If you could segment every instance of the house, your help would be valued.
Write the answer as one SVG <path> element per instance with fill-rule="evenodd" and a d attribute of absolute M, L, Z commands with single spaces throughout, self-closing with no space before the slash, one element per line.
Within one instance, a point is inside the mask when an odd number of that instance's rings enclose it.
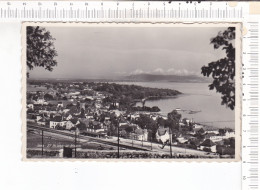
<path fill-rule="evenodd" d="M 63 113 L 68 113 L 70 110 L 71 109 L 63 109 Z"/>
<path fill-rule="evenodd" d="M 38 104 L 43 105 L 47 105 L 48 103 L 42 98 L 40 98 L 36 101 L 34 101 L 34 104 L 37 104 L 40 105 Z"/>
<path fill-rule="evenodd" d="M 216 136 L 215 133 L 214 133 L 209 132 L 205 134 L 205 139 L 209 139 L 213 136 Z"/>
<path fill-rule="evenodd" d="M 154 116 L 152 115 L 149 117 L 155 121 L 157 120 L 158 116 Z"/>
<path fill-rule="evenodd" d="M 129 124 L 126 122 L 120 122 L 119 125 L 119 127 L 124 126 Z"/>
<path fill-rule="evenodd" d="M 63 120 L 62 116 L 55 116 L 54 118 L 50 119 L 50 128 L 56 129 L 58 127 L 56 126 L 64 127 L 65 129 L 67 121 Z"/>
<path fill-rule="evenodd" d="M 235 131 L 234 131 L 230 129 L 228 131 L 227 129 L 223 138 L 226 139 L 231 138 L 235 138 Z"/>
<path fill-rule="evenodd" d="M 36 121 L 40 121 L 38 120 L 42 119 L 42 116 L 38 115 L 36 117 Z"/>
<path fill-rule="evenodd" d="M 67 121 L 66 125 L 66 129 L 69 130 L 74 127 L 76 126 L 74 125 L 78 125 L 76 124 L 80 122 L 76 119 L 69 119 L 71 120 Z"/>
<path fill-rule="evenodd" d="M 205 134 L 205 130 L 202 128 L 197 129 L 199 128 L 195 129 L 193 129 L 196 133 L 197 134 L 201 134 L 201 135 Z"/>
<path fill-rule="evenodd" d="M 95 106 L 97 109 L 100 109 L 102 105 L 98 103 L 96 103 Z"/>
<path fill-rule="evenodd" d="M 170 128 L 159 127 L 156 133 L 156 138 L 159 143 L 161 141 L 163 143 L 167 142 L 170 138 L 169 129 Z"/>
<path fill-rule="evenodd" d="M 119 117 L 122 113 L 121 111 L 117 110 L 113 110 L 113 113 L 117 116 L 115 117 Z"/>
<path fill-rule="evenodd" d="M 57 105 L 57 107 L 64 107 L 63 102 L 58 102 Z"/>
<path fill-rule="evenodd" d="M 82 110 L 86 111 L 85 110 L 86 103 L 82 103 L 81 101 L 80 106 L 80 110 L 84 109 Z"/>
<path fill-rule="evenodd" d="M 167 120 L 168 119 L 167 116 L 161 116 L 162 119 Z"/>
<path fill-rule="evenodd" d="M 37 124 L 45 126 L 46 124 L 46 119 L 45 118 L 41 118 L 41 119 L 37 121 Z"/>
<path fill-rule="evenodd" d="M 66 120 L 71 120 L 73 118 L 71 114 L 69 114 L 66 118 Z"/>
<path fill-rule="evenodd" d="M 199 124 L 195 124 L 193 125 L 194 129 L 199 129 L 205 127 L 203 125 Z"/>
<path fill-rule="evenodd" d="M 68 93 L 69 96 L 73 96 L 80 95 L 80 92 L 72 92 Z"/>
<path fill-rule="evenodd" d="M 214 142 L 218 142 L 223 140 L 223 136 L 215 135 L 216 136 L 212 136 L 211 135 L 210 140 Z"/>
<path fill-rule="evenodd" d="M 219 134 L 219 130 L 212 129 L 208 129 L 204 132 L 209 133 L 215 133 L 213 134 L 217 135 Z"/>
<path fill-rule="evenodd" d="M 104 129 L 100 122 L 99 122 L 94 121 L 90 123 L 88 128 L 87 129 L 88 132 L 92 132 L 96 133 L 100 132 L 104 132 Z"/>
<path fill-rule="evenodd" d="M 34 110 L 34 105 L 32 104 L 28 104 L 27 107 L 29 109 Z"/>
<path fill-rule="evenodd" d="M 84 115 L 86 116 L 85 117 L 88 119 L 94 119 L 94 117 L 93 113 L 89 113 Z"/>
<path fill-rule="evenodd" d="M 101 124 L 97 122 L 93 124 L 93 122 L 91 122 L 89 126 L 86 126 L 86 124 L 79 122 L 81 123 L 76 126 L 79 127 L 79 125 L 85 126 L 86 127 L 81 127 L 80 130 L 81 134 L 95 137 L 103 137 L 107 136 L 107 134 L 105 130 L 102 125 L 99 125 Z"/>
<path fill-rule="evenodd" d="M 204 142 L 199 145 L 199 149 L 202 150 L 206 151 L 204 150 L 207 149 L 211 151 L 212 152 L 216 152 L 216 144 L 211 141 L 210 139 L 206 139 Z"/>
<path fill-rule="evenodd" d="M 191 120 L 186 118 L 182 119 L 181 123 L 186 124 L 184 125 L 189 125 L 193 123 L 192 118 Z"/>
<path fill-rule="evenodd" d="M 217 142 L 223 140 L 223 136 L 217 135 L 216 134 L 212 132 L 208 132 L 207 134 L 206 132 L 205 139 L 209 139 L 214 142 Z"/>
<path fill-rule="evenodd" d="M 178 137 L 177 140 L 178 142 L 183 144 L 184 143 L 188 142 L 188 140 L 184 137 Z"/>
<path fill-rule="evenodd" d="M 148 133 L 147 129 L 136 129 L 134 133 L 134 138 L 137 140 L 148 141 Z"/>

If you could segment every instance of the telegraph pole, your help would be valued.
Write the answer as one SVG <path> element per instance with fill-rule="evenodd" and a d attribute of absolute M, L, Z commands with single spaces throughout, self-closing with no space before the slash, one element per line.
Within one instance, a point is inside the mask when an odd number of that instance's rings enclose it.
<path fill-rule="evenodd" d="M 172 148 L 171 144 L 172 138 L 172 133 L 170 127 L 169 130 L 170 141 L 169 145 L 170 143 L 170 158 L 172 158 Z"/>
<path fill-rule="evenodd" d="M 153 149 L 152 146 L 152 134 L 151 137 L 151 151 Z"/>
<path fill-rule="evenodd" d="M 76 128 L 75 130 L 75 143 L 74 141 L 75 145 L 75 159 L 76 157 L 76 147 L 77 143 L 76 134 Z"/>
<path fill-rule="evenodd" d="M 43 140 L 44 135 L 44 131 L 42 129 L 42 156 L 43 158 L 43 154 L 44 144 L 44 138 Z"/>
<path fill-rule="evenodd" d="M 118 144 L 118 153 L 117 157 L 119 158 L 120 157 L 119 152 L 119 139 L 120 141 L 119 136 L 119 124 L 117 128 L 118 129 L 117 133 L 118 131 L 118 140 L 117 138 Z"/>

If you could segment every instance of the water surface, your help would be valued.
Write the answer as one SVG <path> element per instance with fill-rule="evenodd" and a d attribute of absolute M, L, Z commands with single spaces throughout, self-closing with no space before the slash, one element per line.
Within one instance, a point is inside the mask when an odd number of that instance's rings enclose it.
<path fill-rule="evenodd" d="M 189 114 L 189 111 L 181 112 L 182 116 L 187 118 L 192 119 L 196 122 L 200 122 L 213 127 L 222 128 L 228 127 L 234 129 L 235 111 L 231 110 L 224 105 L 221 105 L 221 94 L 215 92 L 215 90 L 209 90 L 208 83 L 186 83 L 164 82 L 116 82 L 119 84 L 126 84 L 130 85 L 133 84 L 145 87 L 158 88 L 165 88 L 177 90 L 183 93 L 175 98 L 171 98 L 156 100 L 147 100 L 145 105 L 150 107 L 154 106 L 158 106 L 161 110 L 161 114 L 166 115 L 173 110 L 177 108 L 184 110 L 201 111 L 194 114 Z M 141 105 L 140 103 L 136 105 Z"/>

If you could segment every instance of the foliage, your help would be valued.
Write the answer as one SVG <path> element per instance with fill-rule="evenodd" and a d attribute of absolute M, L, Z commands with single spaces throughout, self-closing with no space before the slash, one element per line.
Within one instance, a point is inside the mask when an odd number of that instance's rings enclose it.
<path fill-rule="evenodd" d="M 149 107 L 145 106 L 142 107 L 138 106 L 136 107 L 134 107 L 128 108 L 132 111 L 139 111 L 154 112 L 159 112 L 160 110 L 158 106 Z"/>
<path fill-rule="evenodd" d="M 231 148 L 235 148 L 235 138 L 230 138 L 228 139 L 224 139 L 224 145 L 226 146 L 230 146 Z"/>
<path fill-rule="evenodd" d="M 122 130 L 120 133 L 121 136 L 123 137 L 127 137 L 127 133 L 126 130 Z"/>
<path fill-rule="evenodd" d="M 181 93 L 177 91 L 169 89 L 163 89 L 153 88 L 143 87 L 135 85 L 126 85 L 111 83 L 94 83 L 96 84 L 92 84 L 93 89 L 97 91 L 105 92 L 113 95 L 113 101 L 121 102 L 123 104 L 127 104 L 132 103 L 134 99 L 152 98 L 159 98 L 171 96 L 175 96 Z"/>
<path fill-rule="evenodd" d="M 57 124 L 55 128 L 55 129 L 60 130 L 64 130 L 65 128 L 61 126 L 58 124 Z"/>
<path fill-rule="evenodd" d="M 57 65 L 57 60 L 56 62 L 55 58 L 57 55 L 57 51 L 55 50 L 54 43 L 55 38 L 52 37 L 49 31 L 42 27 L 36 26 L 37 27 L 32 26 L 28 26 L 26 32 L 27 30 L 27 66 L 29 70 L 31 70 L 35 67 L 44 67 L 46 70 L 51 71 L 53 70 L 53 67 Z M 27 73 L 28 78 L 29 77 L 29 73 Z"/>
<path fill-rule="evenodd" d="M 231 147 L 226 147 L 221 145 L 217 145 L 216 150 L 217 148 L 217 153 L 219 153 L 221 155 L 235 155 L 235 148 Z"/>
<path fill-rule="evenodd" d="M 132 127 L 128 127 L 124 130 L 128 133 L 129 133 L 133 132 L 133 128 Z"/>
<path fill-rule="evenodd" d="M 147 129 L 151 131 L 152 137 L 153 138 L 154 138 L 158 128 L 156 121 L 153 120 L 153 119 L 146 115 L 142 114 L 141 114 L 139 118 L 134 122 L 138 125 L 143 129 Z"/>
<path fill-rule="evenodd" d="M 85 111 L 82 107 L 81 110 L 80 116 L 81 118 L 85 118 Z"/>
<path fill-rule="evenodd" d="M 171 130 L 179 130 L 179 122 L 181 118 L 181 114 L 180 114 L 175 110 L 171 111 L 173 112 L 168 113 L 167 117 L 167 121 L 166 125 L 168 125 Z"/>
<path fill-rule="evenodd" d="M 156 123 L 152 118 L 151 119 L 148 115 L 142 114 L 141 114 L 139 118 L 134 122 L 141 127 L 143 129 L 148 128 L 146 129 L 151 129 L 156 126 L 157 128 Z"/>
<path fill-rule="evenodd" d="M 219 129 L 219 134 L 220 136 L 224 136 L 226 132 L 226 130 L 224 129 Z"/>
<path fill-rule="evenodd" d="M 216 89 L 216 92 L 221 93 L 222 102 L 221 103 L 222 105 L 226 105 L 228 107 L 232 110 L 234 110 L 235 104 L 235 48 L 233 44 L 235 37 L 235 28 L 233 27 L 229 27 L 228 29 L 223 32 L 219 32 L 217 36 L 216 37 L 211 39 L 211 44 L 213 44 L 215 50 L 222 47 L 226 54 L 226 57 L 210 63 L 209 62 L 208 66 L 203 66 L 201 69 L 201 73 L 205 76 L 210 77 L 208 76 L 212 76 L 213 80 L 212 84 L 208 85 L 210 90 Z"/>
<path fill-rule="evenodd" d="M 205 148 L 204 146 L 203 151 L 207 152 L 211 152 L 211 149 L 206 147 Z"/>
<path fill-rule="evenodd" d="M 49 94 L 45 94 L 44 97 L 45 100 L 53 100 L 55 98 L 53 96 Z"/>
<path fill-rule="evenodd" d="M 85 124 L 80 122 L 80 123 L 75 126 L 80 130 L 86 130 L 87 128 Z"/>

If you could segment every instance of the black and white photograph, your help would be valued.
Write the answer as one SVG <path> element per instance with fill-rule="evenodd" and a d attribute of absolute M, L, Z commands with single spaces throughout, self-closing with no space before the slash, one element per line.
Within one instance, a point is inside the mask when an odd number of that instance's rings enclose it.
<path fill-rule="evenodd" d="M 76 160 L 104 159 L 109 160 L 121 159 L 126 160 L 177 160 L 238 161 L 240 157 L 240 138 L 241 86 L 240 82 L 241 52 L 241 23 L 138 23 L 45 23 L 23 23 L 22 36 L 22 55 L 23 77 L 22 82 L 23 108 L 22 112 L 23 126 L 23 160 Z"/>

